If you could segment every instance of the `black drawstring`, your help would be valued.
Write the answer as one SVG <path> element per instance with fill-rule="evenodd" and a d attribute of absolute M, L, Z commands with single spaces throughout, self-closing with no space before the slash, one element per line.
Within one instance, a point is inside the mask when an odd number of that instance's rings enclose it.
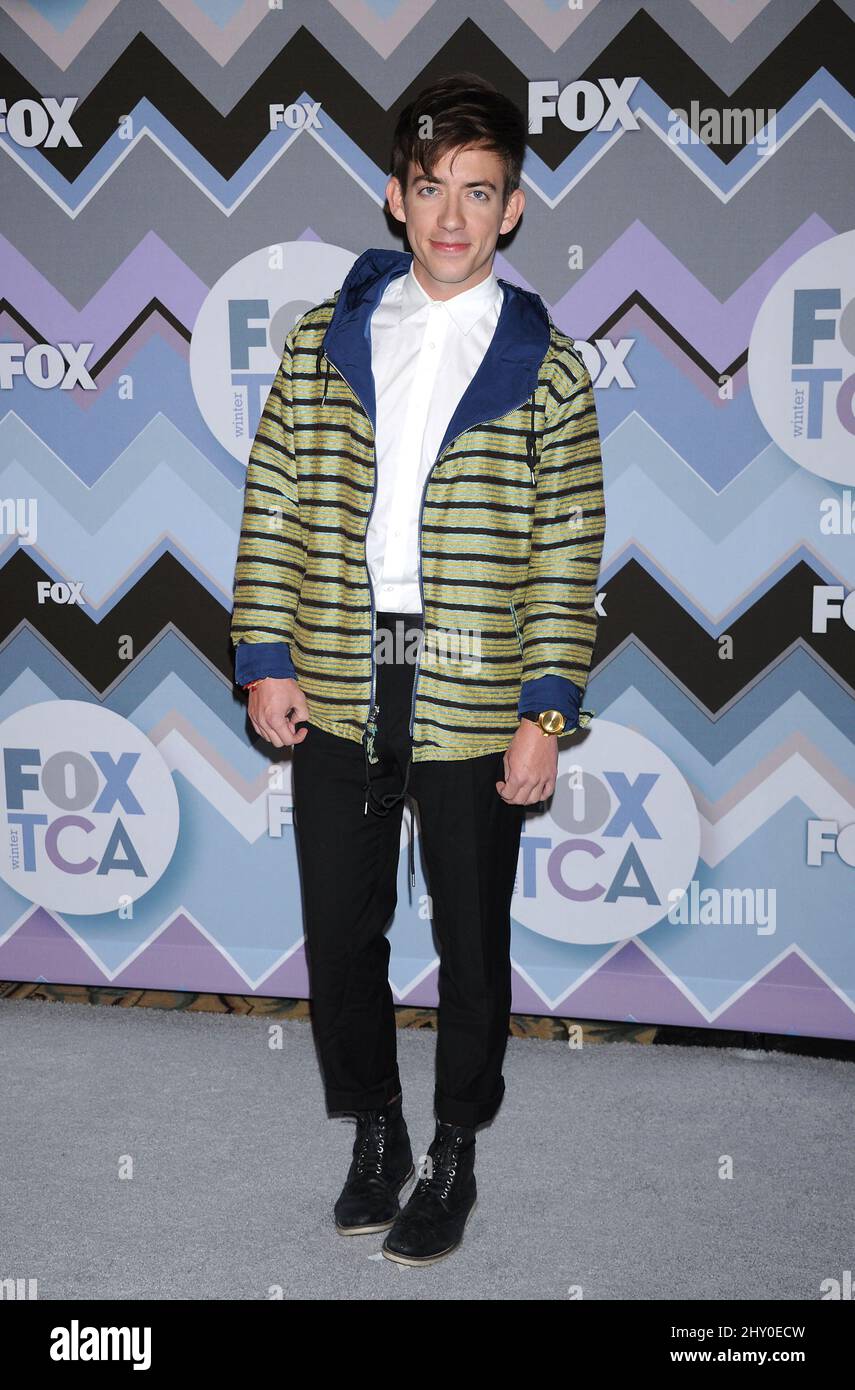
<path fill-rule="evenodd" d="M 408 759 L 401 792 L 384 794 L 378 798 L 370 784 L 370 765 L 368 755 L 367 739 L 362 737 L 365 766 L 365 779 L 364 788 L 366 796 L 364 814 L 366 814 L 370 803 L 372 811 L 379 815 L 385 815 L 401 800 L 406 796 L 412 760 L 412 747 Z M 410 814 L 409 856 L 410 882 L 415 887 L 414 846 L 414 828 L 412 808 Z"/>
<path fill-rule="evenodd" d="M 412 759 L 412 748 L 408 757 L 404 780 L 400 793 L 386 793 L 378 798 L 370 784 L 370 767 L 366 741 L 363 737 L 363 746 L 366 775 L 364 787 L 366 793 L 365 812 L 370 802 L 372 810 L 379 814 L 384 815 L 400 800 L 406 795 Z"/>

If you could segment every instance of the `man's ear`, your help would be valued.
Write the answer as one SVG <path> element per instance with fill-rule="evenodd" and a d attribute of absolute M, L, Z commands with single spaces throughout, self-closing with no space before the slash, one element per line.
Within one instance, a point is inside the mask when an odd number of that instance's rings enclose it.
<path fill-rule="evenodd" d="M 392 175 L 387 182 L 386 191 L 386 200 L 390 210 L 395 218 L 403 223 L 407 220 L 403 204 L 404 194 L 397 176 Z"/>
<path fill-rule="evenodd" d="M 519 187 L 510 196 L 506 205 L 503 219 L 500 229 L 500 235 L 505 235 L 516 225 L 523 212 L 526 201 L 525 192 Z"/>

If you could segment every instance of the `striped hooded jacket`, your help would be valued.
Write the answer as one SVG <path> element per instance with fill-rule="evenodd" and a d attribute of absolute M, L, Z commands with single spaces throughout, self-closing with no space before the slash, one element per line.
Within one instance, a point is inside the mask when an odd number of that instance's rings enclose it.
<path fill-rule="evenodd" d="M 410 725 L 413 761 L 464 759 L 507 749 L 524 711 L 561 709 L 571 727 L 590 722 L 593 711 L 579 710 L 589 675 L 597 622 L 595 600 L 605 521 L 599 434 L 591 379 L 570 338 L 556 328 L 539 296 L 501 279 L 503 299 L 497 326 L 483 360 L 452 415 L 420 497 L 420 578 L 424 632 L 414 675 Z M 290 332 L 250 452 L 235 573 L 231 637 L 236 646 L 236 681 L 242 685 L 261 676 L 295 677 L 307 699 L 313 725 L 365 745 L 371 762 L 377 713 L 376 605 L 364 549 L 376 487 L 374 440 L 376 405 L 371 363 L 370 317 L 390 279 L 408 271 L 411 253 L 371 248 L 358 257 L 338 291 L 302 316 Z"/>

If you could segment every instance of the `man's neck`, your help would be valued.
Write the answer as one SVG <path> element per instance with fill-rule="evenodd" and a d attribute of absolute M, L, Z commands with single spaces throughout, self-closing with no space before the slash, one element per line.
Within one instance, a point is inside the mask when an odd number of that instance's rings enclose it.
<path fill-rule="evenodd" d="M 492 259 L 485 267 L 481 267 L 471 278 L 464 282 L 453 284 L 438 281 L 427 272 L 422 264 L 414 256 L 412 264 L 414 277 L 420 286 L 431 299 L 442 301 L 447 301 L 473 288 L 490 277 L 493 269 L 493 263 Z"/>

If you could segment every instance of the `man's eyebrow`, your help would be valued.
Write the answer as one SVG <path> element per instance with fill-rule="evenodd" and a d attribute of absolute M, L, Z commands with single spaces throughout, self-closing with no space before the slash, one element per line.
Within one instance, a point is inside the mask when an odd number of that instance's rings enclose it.
<path fill-rule="evenodd" d="M 497 192 L 497 185 L 488 179 L 475 180 L 467 181 L 463 186 L 467 188 L 472 187 L 487 187 Z M 424 174 L 419 174 L 413 179 L 413 183 L 423 182 L 441 184 L 445 184 L 446 180 L 440 177 L 430 177 Z"/>

